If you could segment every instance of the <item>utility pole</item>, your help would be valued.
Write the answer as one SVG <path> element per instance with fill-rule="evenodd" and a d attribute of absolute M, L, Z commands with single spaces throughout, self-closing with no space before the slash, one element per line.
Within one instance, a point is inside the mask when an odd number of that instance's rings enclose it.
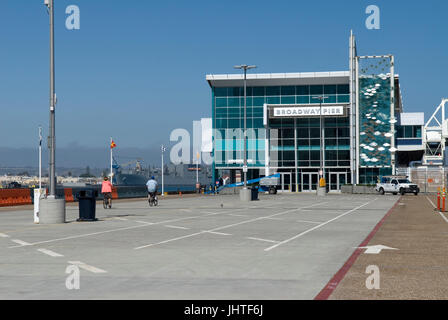
<path fill-rule="evenodd" d="M 248 169 L 247 162 L 247 70 L 256 68 L 255 64 L 250 66 L 248 65 L 239 65 L 234 67 L 236 69 L 241 69 L 243 70 L 244 80 L 243 84 L 244 88 L 244 129 L 243 133 L 244 157 L 243 169 L 244 177 L 244 189 L 247 189 L 247 173 Z"/>
<path fill-rule="evenodd" d="M 161 154 L 162 160 L 162 166 L 161 170 L 162 180 L 162 197 L 164 197 L 164 153 L 166 150 L 166 149 L 163 144 L 161 147 L 161 151 L 162 155 Z"/>
<path fill-rule="evenodd" d="M 320 190 L 320 188 L 326 188 L 325 185 L 326 185 L 324 167 L 324 145 L 323 141 L 324 131 L 323 121 L 322 108 L 322 104 L 324 100 L 328 98 L 327 96 L 316 96 L 312 98 L 319 99 L 320 103 L 320 113 L 319 111 L 320 117 L 320 164 L 319 179 L 319 183 L 318 190 Z M 326 191 L 322 192 L 325 193 Z"/>
<path fill-rule="evenodd" d="M 42 127 L 39 127 L 39 190 L 43 189 L 42 188 Z"/>
<path fill-rule="evenodd" d="M 55 83 L 55 60 L 54 37 L 54 0 L 44 0 L 49 15 L 50 25 L 50 102 L 49 137 L 48 141 L 49 153 L 49 196 L 41 201 L 39 204 L 39 223 L 44 224 L 54 224 L 65 223 L 65 198 L 57 199 L 56 196 L 56 186 L 57 180 L 56 176 L 55 155 L 55 108 L 57 101 L 56 102 Z"/>
<path fill-rule="evenodd" d="M 45 4 L 47 5 L 50 21 L 50 112 L 49 135 L 49 147 L 50 151 L 49 160 L 49 198 L 56 198 L 56 182 L 57 184 L 55 165 L 55 107 L 56 103 L 55 84 L 55 60 L 54 37 L 54 0 L 45 0 Z"/>

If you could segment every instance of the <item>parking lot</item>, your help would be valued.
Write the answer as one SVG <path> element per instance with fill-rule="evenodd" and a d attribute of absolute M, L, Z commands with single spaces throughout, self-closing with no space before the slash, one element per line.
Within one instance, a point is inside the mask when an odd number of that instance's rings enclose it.
<path fill-rule="evenodd" d="M 242 204 L 237 196 L 206 196 L 160 200 L 158 207 L 150 208 L 145 200 L 114 202 L 112 210 L 104 210 L 101 204 L 97 204 L 97 223 L 76 222 L 78 215 L 78 206 L 67 206 L 67 223 L 63 225 L 34 225 L 32 209 L 0 210 L 0 299 L 313 299 L 328 282 L 386 213 L 399 200 L 399 196 L 355 195 L 331 195 L 319 198 L 313 195 L 281 194 L 275 196 L 261 195 L 259 201 Z M 70 290 L 66 288 L 67 266 L 76 265 L 80 271 L 80 290 Z"/>

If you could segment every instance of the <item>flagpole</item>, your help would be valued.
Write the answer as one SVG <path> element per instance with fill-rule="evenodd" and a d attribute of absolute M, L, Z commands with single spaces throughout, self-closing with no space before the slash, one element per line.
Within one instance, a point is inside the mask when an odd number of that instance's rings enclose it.
<path fill-rule="evenodd" d="M 110 181 L 112 185 L 113 183 L 113 150 L 112 146 L 113 140 L 111 136 L 110 147 L 110 177 L 111 175 Z"/>
<path fill-rule="evenodd" d="M 42 187 L 42 127 L 39 127 L 39 193 Z"/>
<path fill-rule="evenodd" d="M 161 148 L 162 154 L 162 166 L 161 170 L 162 178 L 162 197 L 164 197 L 164 154 L 165 148 L 163 144 Z"/>
<path fill-rule="evenodd" d="M 197 157 L 196 162 L 196 184 L 200 183 L 199 182 L 198 171 L 199 173 L 199 152 L 197 152 L 196 159 Z"/>

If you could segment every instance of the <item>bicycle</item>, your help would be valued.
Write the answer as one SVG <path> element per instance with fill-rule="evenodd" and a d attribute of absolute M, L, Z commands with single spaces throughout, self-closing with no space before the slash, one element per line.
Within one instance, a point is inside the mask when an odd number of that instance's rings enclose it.
<path fill-rule="evenodd" d="M 111 209 L 112 207 L 112 197 L 110 195 L 104 194 L 103 199 L 103 205 L 104 209 L 109 209 L 107 208 Z"/>
<path fill-rule="evenodd" d="M 157 194 L 155 193 L 148 193 L 148 202 L 150 207 L 155 206 L 159 205 L 158 204 L 158 201 Z"/>

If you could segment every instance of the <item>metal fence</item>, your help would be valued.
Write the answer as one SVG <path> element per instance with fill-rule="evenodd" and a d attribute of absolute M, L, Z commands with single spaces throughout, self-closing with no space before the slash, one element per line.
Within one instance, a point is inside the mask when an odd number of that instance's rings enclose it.
<path fill-rule="evenodd" d="M 436 193 L 440 187 L 441 189 L 447 186 L 448 178 L 447 176 L 448 172 L 448 168 L 442 167 L 419 167 L 415 168 L 397 168 L 396 173 L 398 175 L 404 175 L 408 176 L 410 180 L 414 183 L 418 184 L 421 192 L 428 193 Z"/>

